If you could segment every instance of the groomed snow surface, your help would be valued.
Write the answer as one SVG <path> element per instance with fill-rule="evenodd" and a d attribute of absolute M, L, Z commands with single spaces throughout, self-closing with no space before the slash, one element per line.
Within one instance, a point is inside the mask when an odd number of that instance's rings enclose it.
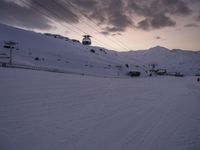
<path fill-rule="evenodd" d="M 107 78 L 102 78 L 54 73 L 26 70 L 0 68 L 0 150 L 200 150 L 200 83 L 197 82 L 195 77 L 186 77 L 180 78 L 163 76 L 163 77 L 125 79 Z"/>

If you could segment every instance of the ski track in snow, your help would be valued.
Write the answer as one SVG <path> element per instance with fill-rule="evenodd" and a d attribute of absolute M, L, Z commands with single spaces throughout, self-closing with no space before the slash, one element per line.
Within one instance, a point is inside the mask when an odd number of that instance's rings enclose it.
<path fill-rule="evenodd" d="M 0 68 L 0 149 L 3 150 L 61 150 L 65 149 L 70 150 L 128 150 L 132 149 L 137 150 L 200 150 L 200 84 L 196 82 L 196 77 L 190 77 L 179 78 L 171 77 L 162 77 L 142 78 L 128 79 L 100 78 L 84 76 L 52 73 L 36 71 Z"/>

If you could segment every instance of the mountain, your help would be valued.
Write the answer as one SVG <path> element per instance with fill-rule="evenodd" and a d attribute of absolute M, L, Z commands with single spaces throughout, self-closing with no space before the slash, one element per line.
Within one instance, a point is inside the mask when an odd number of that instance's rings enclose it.
<path fill-rule="evenodd" d="M 45 34 L 37 33 L 16 28 L 5 25 L 0 24 L 0 61 L 8 61 L 8 59 L 2 59 L 2 55 L 9 56 L 9 49 L 5 48 L 5 41 L 13 41 L 18 44 L 16 44 L 13 50 L 13 64 L 34 66 L 41 67 L 52 68 L 67 72 L 76 73 L 99 76 L 112 77 L 125 77 L 127 72 L 131 70 L 136 70 L 141 72 L 145 76 L 145 71 L 149 70 L 149 64 L 156 63 L 158 68 L 164 68 L 171 72 L 179 71 L 185 74 L 192 75 L 196 73 L 200 70 L 200 52 L 196 52 L 179 50 L 169 50 L 165 48 L 161 47 L 155 47 L 147 50 L 143 50 L 124 52 L 118 52 L 106 49 L 101 47 L 87 46 L 83 45 L 75 40 L 72 40 L 68 38 L 61 36 L 49 34 Z"/>
<path fill-rule="evenodd" d="M 158 46 L 147 50 L 123 52 L 122 55 L 130 60 L 135 61 L 133 62 L 138 63 L 139 66 L 145 65 L 147 68 L 149 64 L 156 64 L 157 66 L 157 68 L 163 69 L 167 69 L 168 72 L 180 72 L 187 75 L 192 75 L 200 71 L 200 51 L 193 51 L 179 50 L 175 49 L 171 50 L 168 49 L 163 47 Z"/>

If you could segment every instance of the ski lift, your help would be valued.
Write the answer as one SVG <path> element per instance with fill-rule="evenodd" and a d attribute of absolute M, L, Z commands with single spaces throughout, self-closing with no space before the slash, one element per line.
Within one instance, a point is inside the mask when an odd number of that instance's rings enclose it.
<path fill-rule="evenodd" d="M 85 45 L 91 45 L 91 41 L 90 37 L 92 36 L 89 35 L 85 35 L 82 37 L 84 37 L 82 41 L 82 44 Z"/>
<path fill-rule="evenodd" d="M 5 41 L 4 44 L 4 48 L 10 48 L 8 49 L 14 48 L 14 46 L 18 43 L 11 41 Z"/>

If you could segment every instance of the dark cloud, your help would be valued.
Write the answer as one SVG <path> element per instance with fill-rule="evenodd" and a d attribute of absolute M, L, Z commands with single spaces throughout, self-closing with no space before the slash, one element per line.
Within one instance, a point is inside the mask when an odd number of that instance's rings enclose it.
<path fill-rule="evenodd" d="M 110 35 L 113 36 L 121 36 L 123 34 L 119 33 L 121 32 L 115 33 L 110 34 L 112 33 L 107 31 L 104 31 L 100 32 L 100 33 L 106 36 Z"/>
<path fill-rule="evenodd" d="M 128 28 L 132 28 L 136 27 L 144 30 L 159 29 L 161 28 L 175 26 L 176 22 L 172 19 L 172 16 L 184 16 L 189 15 L 191 14 L 191 10 L 188 5 L 187 3 L 182 0 L 148 0 L 150 1 L 142 0 L 103 0 L 101 1 L 95 1 L 95 2 L 89 10 L 88 6 L 86 11 L 90 16 L 92 20 L 93 19 L 97 21 L 101 24 L 105 25 L 107 26 L 103 28 L 104 31 L 109 32 L 122 32 L 126 30 Z M 145 19 L 141 20 L 138 24 L 137 26 L 133 23 L 137 21 L 134 20 L 134 16 L 139 16 Z M 75 2 L 77 3 L 75 4 L 79 6 L 79 3 Z"/>
<path fill-rule="evenodd" d="M 78 23 L 80 17 L 76 15 L 64 1 L 48 0 L 37 0 L 23 1 L 21 0 L 20 3 L 24 5 L 20 5 L 15 1 L 9 0 L 11 1 L 1 0 L 0 1 L 0 22 L 6 24 L 15 25 L 28 28 L 37 29 L 49 29 L 53 28 L 52 23 L 50 19 L 61 22 L 59 21 L 70 23 Z"/>
<path fill-rule="evenodd" d="M 144 3 L 143 1 L 135 0 L 136 1 L 129 0 L 129 9 L 130 9 L 135 13 L 140 16 L 146 18 L 139 22 L 137 27 L 142 29 L 144 30 L 159 29 L 161 28 L 174 26 L 177 24 L 176 23 L 172 18 L 172 16 L 186 16 L 191 14 L 192 12 L 191 10 L 185 2 L 181 0 L 152 0 L 152 1 L 148 3 Z"/>
<path fill-rule="evenodd" d="M 100 33 L 106 36 L 110 35 L 110 33 L 106 31 L 104 31 L 100 32 Z"/>
<path fill-rule="evenodd" d="M 96 7 L 98 4 L 98 2 L 94 0 L 73 0 L 73 4 L 77 5 L 81 8 L 86 9 L 96 8 Z M 67 3 L 70 4 L 70 2 Z"/>
<path fill-rule="evenodd" d="M 112 34 L 112 36 L 121 36 L 123 34 L 119 33 L 116 33 Z"/>
<path fill-rule="evenodd" d="M 160 36 L 156 36 L 155 39 L 159 40 L 162 39 Z"/>
<path fill-rule="evenodd" d="M 199 9 L 198 15 L 196 20 L 199 21 L 200 21 L 200 11 Z"/>
<path fill-rule="evenodd" d="M 192 13 L 191 9 L 188 7 L 187 3 L 181 0 L 162 0 L 162 2 L 166 7 L 165 6 L 166 12 L 166 13 L 178 15 L 183 16 L 188 15 Z"/>
<path fill-rule="evenodd" d="M 45 17 L 44 16 L 37 13 L 36 12 L 36 11 L 27 7 L 23 7 L 13 2 L 8 2 L 1 0 L 0 1 L 0 22 L 3 23 L 11 25 L 14 25 L 28 28 L 37 29 L 49 29 L 54 27 L 52 25 L 51 27 L 50 21 Z"/>
<path fill-rule="evenodd" d="M 133 25 L 133 21 L 132 19 L 127 12 L 125 4 L 123 0 L 105 0 L 97 1 L 93 0 L 94 2 L 95 3 L 90 2 L 90 5 L 91 7 L 88 6 L 83 8 L 83 4 L 82 3 L 78 3 L 76 2 L 81 0 L 75 0 L 75 2 L 73 1 L 74 4 L 79 7 L 79 9 L 84 11 L 90 19 L 91 19 L 97 22 L 98 24 L 106 26 L 103 29 L 104 32 L 112 32 L 125 31 L 126 28 L 134 26 Z M 92 0 L 87 0 L 90 1 Z"/>
<path fill-rule="evenodd" d="M 148 17 L 145 19 L 139 22 L 137 28 L 142 28 L 140 29 L 147 30 L 158 29 L 166 27 L 175 26 L 176 24 L 177 23 L 170 18 L 171 17 L 166 16 L 163 14 L 159 14 L 156 16 L 152 17 Z"/>
<path fill-rule="evenodd" d="M 184 25 L 184 27 L 191 28 L 191 27 L 195 28 L 199 27 L 199 25 L 194 23 L 190 23 L 192 24 L 188 24 Z"/>
<path fill-rule="evenodd" d="M 69 5 L 67 5 L 64 1 L 58 0 L 31 0 L 30 6 L 33 8 L 36 8 L 42 12 L 40 13 L 44 12 L 42 13 L 48 16 L 46 17 L 49 17 L 58 21 L 66 22 L 71 23 L 78 23 L 79 21 L 79 16 L 77 16 L 77 14 L 73 12 L 73 9 L 70 9 Z"/>
<path fill-rule="evenodd" d="M 1 22 L 4 22 L 16 25 L 19 25 L 32 28 L 47 29 L 51 28 L 51 23 L 48 18 L 52 19 L 59 22 L 72 23 L 77 23 L 81 22 L 83 15 L 87 17 L 89 21 L 94 21 L 102 27 L 102 34 L 113 34 L 124 31 L 128 28 L 133 28 L 137 27 L 138 29 L 147 30 L 158 29 L 166 27 L 172 27 L 176 25 L 176 23 L 173 19 L 174 16 L 186 16 L 191 14 L 192 12 L 189 6 L 190 1 L 188 0 L 127 0 L 70 0 L 30 0 L 29 7 L 25 7 L 9 2 L 5 2 L 5 0 L 0 0 L 1 3 L 0 8 L 0 16 Z M 139 17 L 141 21 L 136 20 L 134 19 Z"/>
<path fill-rule="evenodd" d="M 108 19 L 108 25 L 109 25 L 113 26 L 111 27 L 104 28 L 109 32 L 114 32 L 123 31 L 128 27 L 132 26 L 133 24 L 132 18 L 131 18 L 126 14 L 126 10 L 124 10 L 125 5 L 122 0 L 116 0 L 114 1 L 115 0 L 111 1 L 107 11 Z"/>

